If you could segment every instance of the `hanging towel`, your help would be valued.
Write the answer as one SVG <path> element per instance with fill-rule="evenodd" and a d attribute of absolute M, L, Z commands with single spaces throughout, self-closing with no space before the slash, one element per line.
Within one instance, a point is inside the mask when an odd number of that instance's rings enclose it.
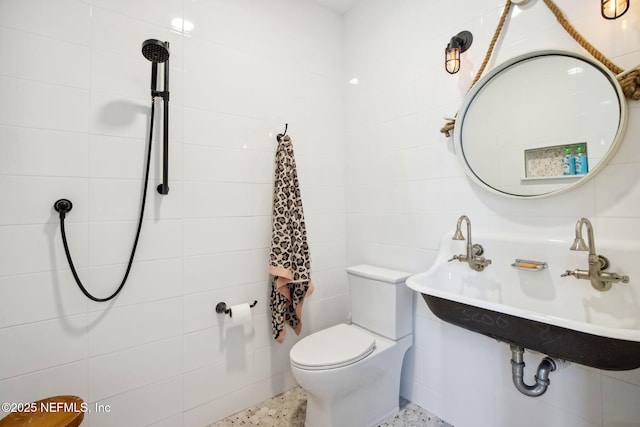
<path fill-rule="evenodd" d="M 272 223 L 272 237 L 270 253 L 269 272 L 273 277 L 271 288 L 272 331 L 274 339 L 279 342 L 284 341 L 286 330 L 284 324 L 288 323 L 299 336 L 302 326 L 301 319 L 304 299 L 312 293 L 314 288 L 310 278 L 310 257 L 301 198 L 293 149 L 289 136 L 280 137 L 276 153 Z"/>

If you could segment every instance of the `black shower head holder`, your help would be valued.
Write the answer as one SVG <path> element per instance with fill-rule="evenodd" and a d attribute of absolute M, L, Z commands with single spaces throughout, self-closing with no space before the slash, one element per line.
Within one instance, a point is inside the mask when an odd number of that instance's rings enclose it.
<path fill-rule="evenodd" d="M 153 98 L 159 97 L 163 99 L 164 100 L 169 101 L 170 99 L 170 95 L 169 91 L 165 90 L 164 91 L 152 90 L 151 94 Z"/>
<path fill-rule="evenodd" d="M 150 136 L 153 131 L 153 103 L 157 97 L 162 98 L 164 104 L 163 115 L 163 150 L 162 161 L 163 165 L 162 172 L 162 183 L 157 186 L 157 192 L 166 196 L 169 192 L 168 176 L 169 168 L 168 158 L 169 152 L 169 143 L 168 139 L 169 129 L 169 102 L 170 98 L 169 85 L 169 55 L 170 57 L 169 47 L 170 43 L 167 41 L 162 41 L 155 39 L 147 39 L 142 44 L 142 53 L 144 57 L 152 63 L 151 78 L 152 116 L 151 114 Z M 158 90 L 157 84 L 159 63 L 164 64 L 164 85 L 162 91 Z"/>

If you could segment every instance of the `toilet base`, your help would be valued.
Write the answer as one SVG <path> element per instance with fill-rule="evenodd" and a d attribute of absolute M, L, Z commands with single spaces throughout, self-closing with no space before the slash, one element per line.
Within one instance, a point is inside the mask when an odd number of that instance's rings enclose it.
<path fill-rule="evenodd" d="M 305 370 L 292 366 L 294 376 L 307 393 L 307 409 L 305 427 L 372 427 L 399 412 L 399 394 L 401 369 L 405 353 L 412 343 L 412 334 L 395 341 L 372 333 L 376 339 L 376 349 L 365 359 L 344 367 L 321 371 Z"/>
<path fill-rule="evenodd" d="M 331 421 L 326 417 L 327 413 L 322 405 L 317 405 L 311 404 L 311 399 L 307 400 L 307 413 L 304 425 L 306 427 L 352 427 L 356 426 L 369 427 L 377 427 L 384 421 L 396 415 L 400 411 L 399 404 L 386 413 L 380 415 L 377 409 L 378 418 L 365 424 L 357 424 L 361 421 L 362 415 L 355 413 L 347 408 L 346 411 L 334 408 Z"/>

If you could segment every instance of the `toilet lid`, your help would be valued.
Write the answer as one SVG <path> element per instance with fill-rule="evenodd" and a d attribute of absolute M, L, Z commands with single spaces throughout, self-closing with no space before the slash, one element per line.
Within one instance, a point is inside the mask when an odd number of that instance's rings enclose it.
<path fill-rule="evenodd" d="M 290 359 L 293 365 L 302 369 L 313 370 L 331 369 L 346 366 L 363 359 L 373 352 L 376 343 L 374 337 L 361 330 L 345 324 L 340 324 L 312 334 L 304 338 L 293 346 L 290 353 Z"/>

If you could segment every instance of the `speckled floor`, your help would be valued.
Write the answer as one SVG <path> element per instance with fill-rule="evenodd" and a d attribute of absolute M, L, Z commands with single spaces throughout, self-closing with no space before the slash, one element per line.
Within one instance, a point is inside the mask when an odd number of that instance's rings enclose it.
<path fill-rule="evenodd" d="M 210 427 L 255 426 L 280 427 L 303 427 L 306 410 L 306 393 L 301 387 L 296 387 L 284 393 L 208 426 Z M 439 419 L 422 408 L 404 399 L 401 399 L 401 408 L 398 414 L 382 423 L 379 427 L 452 427 L 451 425 Z"/>

